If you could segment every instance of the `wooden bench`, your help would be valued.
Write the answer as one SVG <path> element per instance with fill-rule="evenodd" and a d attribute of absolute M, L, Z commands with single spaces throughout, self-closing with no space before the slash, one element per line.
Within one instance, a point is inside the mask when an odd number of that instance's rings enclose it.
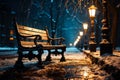
<path fill-rule="evenodd" d="M 42 50 L 47 50 L 48 52 L 48 54 L 46 58 L 46 61 L 51 61 L 51 54 L 56 54 L 54 55 L 61 54 L 62 56 L 60 60 L 61 61 L 65 61 L 64 53 L 66 50 L 66 45 L 62 44 L 64 40 L 64 38 L 51 38 L 48 33 L 48 32 L 47 28 L 46 30 L 42 30 L 38 29 L 25 26 L 21 25 L 19 25 L 15 22 L 17 21 L 14 21 L 14 24 L 16 36 L 18 47 L 18 59 L 15 64 L 15 67 L 24 67 L 23 63 L 22 61 L 23 57 L 28 58 L 30 60 L 34 58 L 35 57 L 37 57 L 38 61 L 38 64 L 41 65 L 42 65 L 41 58 L 42 53 L 45 52 Z M 38 54 L 37 55 L 32 52 L 34 51 L 38 51 Z M 51 45 L 53 44 L 50 42 L 55 41 L 55 45 Z M 24 51 L 28 51 L 27 55 L 26 53 L 25 55 Z"/>

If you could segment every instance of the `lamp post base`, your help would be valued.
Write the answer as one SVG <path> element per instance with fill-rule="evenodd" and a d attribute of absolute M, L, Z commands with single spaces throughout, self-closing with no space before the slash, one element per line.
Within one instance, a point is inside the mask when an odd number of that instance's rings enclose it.
<path fill-rule="evenodd" d="M 92 44 L 89 44 L 89 48 L 90 52 L 96 52 L 96 43 Z"/>
<path fill-rule="evenodd" d="M 101 56 L 105 54 L 109 54 L 112 55 L 113 53 L 112 44 L 108 43 L 101 43 L 100 46 L 100 54 Z"/>

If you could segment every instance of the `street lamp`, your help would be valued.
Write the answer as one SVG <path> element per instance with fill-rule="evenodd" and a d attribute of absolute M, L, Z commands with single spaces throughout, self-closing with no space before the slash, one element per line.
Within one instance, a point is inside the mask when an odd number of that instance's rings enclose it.
<path fill-rule="evenodd" d="M 85 32 L 85 34 L 88 28 L 88 24 L 87 23 L 83 23 L 83 28 Z"/>
<path fill-rule="evenodd" d="M 94 26 L 94 21 L 96 10 L 97 8 L 93 5 L 92 5 L 87 9 L 89 10 L 89 14 L 91 21 L 91 32 L 90 37 L 89 46 L 90 52 L 96 52 L 96 43 L 94 39 L 95 39 Z"/>
<path fill-rule="evenodd" d="M 80 41 L 81 37 L 82 36 L 78 36 L 74 43 L 74 46 L 76 46 L 76 44 Z"/>
<path fill-rule="evenodd" d="M 90 18 L 94 18 L 93 19 L 95 18 L 96 10 L 97 8 L 93 5 L 92 4 L 89 8 L 88 7 L 89 11 Z"/>
<path fill-rule="evenodd" d="M 80 44 L 81 50 L 82 50 L 84 46 L 83 42 L 84 44 L 83 39 L 83 33 L 84 35 L 83 31 L 80 31 L 79 34 L 81 38 Z"/>
<path fill-rule="evenodd" d="M 102 55 L 106 53 L 109 54 L 113 54 L 112 45 L 112 43 L 110 41 L 109 31 L 110 32 L 108 25 L 108 17 L 107 16 L 108 12 L 107 9 L 108 11 L 107 6 L 107 0 L 102 0 L 103 8 L 103 17 L 102 24 L 103 22 L 102 31 L 102 35 L 101 33 L 102 39 L 100 43 L 100 55 Z"/>
<path fill-rule="evenodd" d="M 85 40 L 84 45 L 85 50 L 87 50 L 87 38 L 86 33 L 88 28 L 88 24 L 87 23 L 83 23 L 83 27 L 85 35 L 84 42 Z"/>

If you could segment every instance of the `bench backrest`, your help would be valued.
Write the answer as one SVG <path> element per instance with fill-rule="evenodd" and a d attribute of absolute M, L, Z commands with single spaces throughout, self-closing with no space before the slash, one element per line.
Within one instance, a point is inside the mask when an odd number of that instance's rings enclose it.
<path fill-rule="evenodd" d="M 17 26 L 16 30 L 17 28 L 16 32 L 17 30 L 16 34 L 17 33 L 16 37 L 17 35 L 18 45 L 18 46 L 29 47 L 34 47 L 35 46 L 34 43 L 33 39 L 31 39 L 35 37 L 30 37 L 32 38 L 28 40 L 24 40 L 20 39 L 20 36 L 27 36 L 36 35 L 40 35 L 42 39 L 42 40 L 37 43 L 44 45 L 48 45 L 49 44 L 48 41 L 48 31 L 46 30 L 42 30 L 34 28 L 28 27 L 29 26 L 18 25 L 16 22 L 16 28 Z"/>

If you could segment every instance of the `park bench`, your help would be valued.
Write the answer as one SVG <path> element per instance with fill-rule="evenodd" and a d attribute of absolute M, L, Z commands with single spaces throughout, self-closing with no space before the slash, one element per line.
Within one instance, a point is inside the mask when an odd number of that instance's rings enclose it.
<path fill-rule="evenodd" d="M 13 22 L 15 29 L 16 36 L 18 47 L 18 59 L 15 64 L 15 67 L 24 67 L 23 63 L 22 61 L 23 57 L 28 58 L 30 60 L 31 60 L 36 57 L 38 60 L 38 64 L 41 65 L 42 65 L 42 64 L 41 60 L 42 61 L 41 57 L 43 52 L 45 51 L 43 50 L 47 50 L 48 52 L 48 54 L 45 61 L 51 61 L 51 54 L 56 54 L 54 55 L 61 54 L 61 58 L 60 61 L 65 61 L 64 53 L 66 50 L 66 45 L 62 44 L 64 40 L 64 38 L 60 37 L 62 38 L 51 38 L 48 33 L 48 30 L 47 29 L 43 30 L 38 29 L 29 27 L 27 26 L 25 26 L 17 24 L 15 20 L 14 19 L 14 24 Z M 38 54 L 34 54 L 33 51 L 38 51 Z M 56 44 L 52 45 L 52 41 L 56 41 L 54 43 Z M 26 51 L 29 53 L 24 53 Z"/>

